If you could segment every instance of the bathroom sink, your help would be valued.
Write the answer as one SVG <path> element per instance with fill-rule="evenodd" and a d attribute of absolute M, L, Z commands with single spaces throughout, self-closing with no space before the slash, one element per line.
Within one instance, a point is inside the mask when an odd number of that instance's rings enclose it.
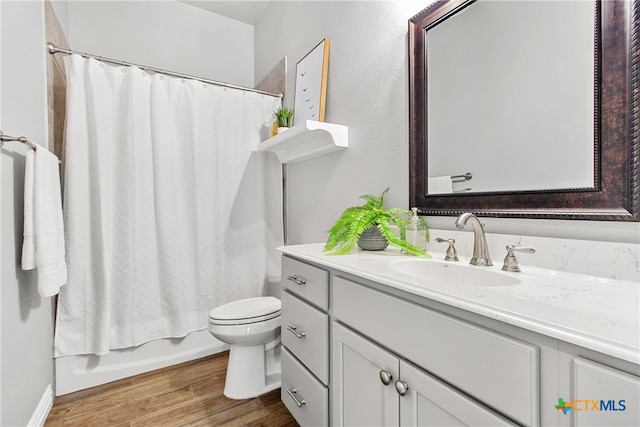
<path fill-rule="evenodd" d="M 509 286 L 521 283 L 519 279 L 508 274 L 492 270 L 485 267 L 478 267 L 465 264 L 456 264 L 448 262 L 439 262 L 427 260 L 413 259 L 408 259 L 391 263 L 391 268 L 396 272 L 416 278 L 426 280 L 457 285 L 484 286 Z"/>

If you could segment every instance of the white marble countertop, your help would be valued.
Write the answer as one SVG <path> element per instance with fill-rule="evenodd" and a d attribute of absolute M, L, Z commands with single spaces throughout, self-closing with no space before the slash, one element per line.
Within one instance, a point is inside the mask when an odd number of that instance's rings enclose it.
<path fill-rule="evenodd" d="M 640 365 L 640 283 L 629 281 L 607 279 L 522 266 L 523 273 L 509 273 L 501 271 L 502 262 L 495 262 L 493 267 L 478 267 L 468 265 L 468 258 L 461 258 L 455 265 L 473 269 L 489 269 L 492 273 L 509 276 L 522 281 L 517 284 L 502 286 L 473 285 L 466 283 L 448 283 L 411 276 L 398 271 L 398 261 L 418 258 L 400 253 L 392 248 L 381 252 L 354 251 L 348 255 L 330 256 L 322 253 L 324 243 L 282 246 L 278 249 L 284 254 L 375 281 L 382 284 L 509 324 L 616 357 Z M 443 263 L 441 254 L 432 253 L 434 259 L 423 262 Z"/>

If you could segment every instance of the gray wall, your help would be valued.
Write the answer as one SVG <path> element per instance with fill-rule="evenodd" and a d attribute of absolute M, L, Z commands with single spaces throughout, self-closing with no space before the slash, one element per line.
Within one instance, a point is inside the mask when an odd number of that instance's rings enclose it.
<path fill-rule="evenodd" d="M 268 6 L 255 29 L 255 81 L 259 81 L 285 54 L 289 63 L 287 93 L 292 95 L 295 85 L 295 64 L 325 36 L 331 40 L 328 82 L 326 121 L 349 125 L 349 148 L 343 152 L 288 166 L 288 235 L 290 244 L 326 241 L 326 232 L 345 207 L 361 203 L 357 196 L 366 193 L 379 193 L 387 186 L 392 187 L 386 200 L 389 206 L 408 207 L 408 105 L 407 20 L 429 4 L 429 0 L 414 2 L 322 2 L 300 2 L 274 1 Z M 638 245 L 640 241 L 640 223 L 508 219 L 483 219 L 488 232 L 507 234 L 566 238 Z M 430 228 L 454 230 L 454 217 L 427 217 Z M 293 99 L 285 99 L 288 105 L 293 105 Z"/>
<path fill-rule="evenodd" d="M 68 1 L 68 30 L 67 39 L 72 49 L 111 58 L 244 86 L 253 86 L 253 26 L 209 12 L 182 2 L 172 1 Z"/>
<path fill-rule="evenodd" d="M 32 272 L 23 272 L 19 266 L 22 240 L 22 219 L 24 168 L 26 149 L 21 143 L 6 143 L 0 154 L 1 206 L 1 287 L 0 291 L 1 313 L 1 360 L 0 375 L 1 403 L 0 426 L 18 426 L 27 424 L 52 382 L 53 353 L 52 348 L 52 303 L 50 298 L 41 299 L 37 292 L 35 278 Z M 44 8 L 41 2 L 2 1 L 0 5 L 2 51 L 0 127 L 6 133 L 12 135 L 24 135 L 36 142 L 45 143 L 47 136 L 44 31 Z"/>
<path fill-rule="evenodd" d="M 387 198 L 389 206 L 408 206 L 408 108 L 407 19 L 418 12 L 428 2 L 365 2 L 361 1 L 349 2 L 288 2 L 274 1 L 266 9 L 255 28 L 255 73 L 257 82 L 284 56 L 288 56 L 287 104 L 293 106 L 296 63 L 323 38 L 330 38 L 330 53 L 325 121 L 349 126 L 349 146 L 347 150 L 304 162 L 288 166 L 288 239 L 291 244 L 324 241 L 328 229 L 344 208 L 360 202 L 359 194 L 379 194 L 387 187 L 391 188 Z"/>

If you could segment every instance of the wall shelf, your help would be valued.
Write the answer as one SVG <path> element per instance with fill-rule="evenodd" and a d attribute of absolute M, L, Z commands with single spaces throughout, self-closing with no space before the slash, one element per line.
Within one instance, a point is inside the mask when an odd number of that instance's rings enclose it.
<path fill-rule="evenodd" d="M 296 125 L 288 130 L 269 139 L 259 144 L 257 148 L 257 152 L 262 152 L 267 151 L 275 153 L 281 163 L 291 164 L 323 155 L 339 150 L 348 148 L 348 127 L 343 125 L 307 120 L 303 121 L 305 122 Z"/>

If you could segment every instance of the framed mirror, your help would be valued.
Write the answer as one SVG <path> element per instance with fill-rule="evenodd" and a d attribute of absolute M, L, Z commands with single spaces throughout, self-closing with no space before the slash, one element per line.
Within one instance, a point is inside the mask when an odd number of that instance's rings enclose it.
<path fill-rule="evenodd" d="M 638 124 L 640 117 L 638 99 L 638 6 L 631 1 L 579 2 L 501 2 L 478 0 L 443 0 L 433 4 L 409 20 L 410 96 L 410 203 L 424 215 L 455 215 L 468 211 L 484 216 L 638 221 L 640 209 Z"/>

